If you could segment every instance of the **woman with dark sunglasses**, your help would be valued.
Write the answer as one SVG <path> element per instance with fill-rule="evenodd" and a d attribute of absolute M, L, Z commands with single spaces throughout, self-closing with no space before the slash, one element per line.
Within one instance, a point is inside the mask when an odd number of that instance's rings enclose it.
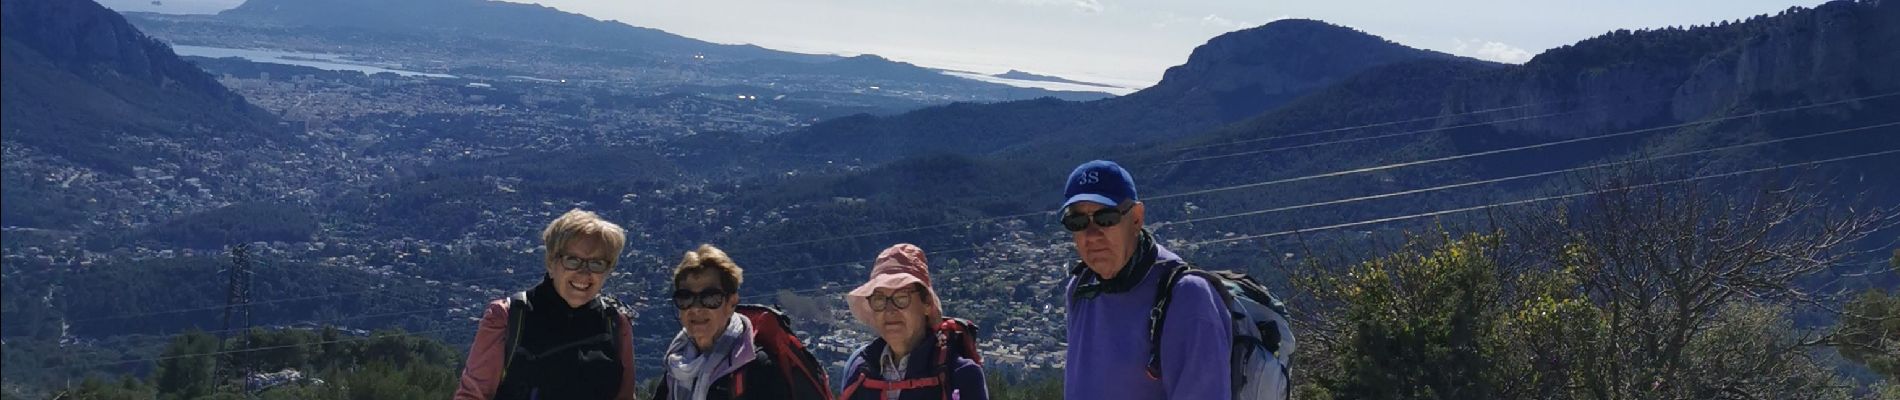
<path fill-rule="evenodd" d="M 609 296 L 600 293 L 625 244 L 625 230 L 591 212 L 575 209 L 564 214 L 544 228 L 542 238 L 547 250 L 544 259 L 546 274 L 539 284 L 530 289 L 490 303 L 482 317 L 454 398 L 460 400 L 505 399 L 634 399 L 635 387 L 630 319 L 626 308 Z"/>
<path fill-rule="evenodd" d="M 687 253 L 673 273 L 673 299 L 682 328 L 667 348 L 663 358 L 665 373 L 654 391 L 653 400 L 786 399 L 796 400 L 829 399 L 828 389 L 824 388 L 822 375 L 812 379 L 815 383 L 798 384 L 796 377 L 789 376 L 778 366 L 791 361 L 774 359 L 766 348 L 769 343 L 761 343 L 764 327 L 755 327 L 753 319 L 738 312 L 739 289 L 743 279 L 743 270 L 723 251 L 711 245 L 704 245 Z"/>
<path fill-rule="evenodd" d="M 930 285 L 930 277 L 923 250 L 911 244 L 897 244 L 883 251 L 877 258 L 869 281 L 847 294 L 846 299 L 855 318 L 877 334 L 878 338 L 858 350 L 846 363 L 844 389 L 839 397 L 845 400 L 913 400 L 936 399 L 988 400 L 988 392 L 975 341 L 976 327 L 968 321 L 943 317 L 941 305 Z"/>

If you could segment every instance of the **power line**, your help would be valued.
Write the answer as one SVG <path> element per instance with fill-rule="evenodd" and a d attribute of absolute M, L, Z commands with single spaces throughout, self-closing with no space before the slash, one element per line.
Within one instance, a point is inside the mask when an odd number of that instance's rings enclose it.
<path fill-rule="evenodd" d="M 1148 201 L 1278 185 L 1327 178 L 1359 174 L 1480 157 L 1633 135 L 1753 117 L 1832 106 L 1900 95 L 1900 91 L 1885 93 L 1806 105 L 1759 111 L 1753 113 L 1704 119 L 1697 121 L 1590 136 L 1458 155 L 1396 163 L 1289 178 L 1242 184 L 1150 197 Z M 851 239 L 955 226 L 959 226 L 1054 213 L 1054 210 L 1031 212 L 945 223 L 770 244 L 732 251 L 736 253 L 747 251 Z M 1170 162 L 1162 164 L 1212 159 L 1346 143 L 1433 131 L 1422 130 L 1363 138 L 1317 143 L 1293 147 L 1279 148 Z M 1472 126 L 1510 122 L 1510 120 L 1478 124 Z M 853 263 L 833 263 L 832 265 L 848 265 Z"/>
<path fill-rule="evenodd" d="M 249 302 L 253 306 L 257 305 L 311 300 L 344 297 L 397 289 L 397 286 L 390 285 L 376 288 L 350 292 L 334 293 L 275 299 Z M 132 318 L 161 315 L 177 314 L 201 311 L 218 310 L 226 306 L 208 306 L 202 307 L 160 311 L 122 314 L 110 316 L 75 319 L 68 321 L 73 323 Z M 529 272 L 519 272 L 476 278 L 454 282 L 441 282 L 446 285 L 464 285 L 482 281 L 494 280 L 500 278 L 517 277 L 544 273 L 544 271 L 536 270 Z M 412 289 L 407 286 L 399 289 Z"/>
<path fill-rule="evenodd" d="M 1829 284 L 1837 282 L 1841 278 L 1858 278 L 1888 273 L 1895 271 L 1891 269 L 1871 268 L 1872 267 L 1881 266 L 1889 264 L 1891 260 L 1885 259 L 1875 260 L 1863 263 L 1853 263 L 1842 266 L 1858 266 L 1865 267 L 1860 272 L 1844 273 L 1839 274 L 1834 281 Z"/>
<path fill-rule="evenodd" d="M 1150 197 L 1146 200 L 1158 200 L 1262 187 L 1430 164 L 1591 141 L 1724 121 L 1830 106 L 1900 95 L 1900 91 L 1881 94 L 1771 110 L 1760 111 L 1748 114 L 1713 118 L 1678 124 L 1617 132 L 1601 135 L 1561 140 L 1522 146 L 1398 163 L 1259 182 L 1240 184 Z M 759 249 L 864 237 L 1013 218 L 1050 213 L 1054 211 L 1044 211 L 995 217 L 969 221 L 956 222 L 833 237 L 812 239 L 757 247 L 752 249 Z M 856 264 L 862 261 L 855 261 L 763 272 L 758 275 L 765 275 L 821 269 L 826 267 Z"/>
<path fill-rule="evenodd" d="M 955 226 L 975 224 L 986 222 L 1019 218 L 1051 213 L 1053 211 L 1036 211 L 1002 216 L 988 217 L 972 220 L 936 224 L 862 233 L 822 238 L 770 244 L 741 249 L 731 251 L 734 253 L 807 244 L 867 237 Z"/>
<path fill-rule="evenodd" d="M 1627 160 L 1595 164 L 1579 167 L 1466 182 L 1381 194 L 1258 210 L 1219 216 L 1188 219 L 1158 223 L 1155 228 L 1172 225 L 1265 214 L 1394 197 L 1532 178 L 1563 174 L 1596 169 L 1682 157 L 1791 141 L 1862 132 L 1872 129 L 1889 127 L 1900 125 L 1900 121 L 1874 125 L 1829 131 L 1793 137 L 1754 142 Z"/>
<path fill-rule="evenodd" d="M 1170 150 L 1178 152 L 1206 148 L 1221 147 L 1266 140 L 1284 139 L 1417 122 L 1458 117 L 1559 103 L 1567 101 L 1592 97 L 1608 96 L 1607 94 L 1595 96 L 1579 96 L 1546 102 L 1468 111 L 1457 113 L 1353 126 L 1314 130 L 1266 138 L 1249 139 L 1216 144 L 1183 147 Z M 1037 211 L 958 222 L 944 223 L 854 234 L 771 244 L 731 250 L 732 253 L 741 253 L 749 251 L 866 237 L 980 223 L 985 222 L 1019 218 L 1051 213 L 1053 211 Z M 1548 117 L 1589 110 L 1589 109 L 1566 112 L 1552 113 L 1529 117 L 1523 117 L 1491 122 L 1490 124 L 1509 122 Z M 1456 127 L 1445 127 L 1416 132 L 1425 132 L 1458 128 Z M 1174 160 L 1160 165 L 1174 164 Z M 1658 100 L 1670 100 L 1670 96 Z"/>
<path fill-rule="evenodd" d="M 445 308 L 434 308 L 434 307 L 382 313 L 350 316 L 325 320 L 316 320 L 296 321 L 273 325 L 289 326 L 307 324 L 319 326 L 341 326 L 336 323 L 348 321 L 431 313 L 446 313 L 464 306 L 452 306 Z M 249 330 L 251 328 L 230 328 L 220 330 L 202 331 L 198 332 L 210 334 L 237 333 Z M 157 333 L 149 334 L 155 337 L 162 338 L 186 332 L 180 330 L 179 332 Z"/>
<path fill-rule="evenodd" d="M 1838 105 L 1853 102 L 1900 95 L 1900 91 L 1882 94 L 1751 113 L 1739 115 L 1713 118 L 1691 122 L 1625 131 L 1602 135 L 1577 138 L 1442 157 L 1398 163 L 1284 179 L 1186 192 L 1154 197 L 1150 199 L 1172 198 L 1275 185 L 1316 179 L 1341 176 L 1437 163 L 1498 154 L 1605 139 L 1731 120 Z"/>
<path fill-rule="evenodd" d="M 1562 112 L 1515 118 L 1504 120 L 1457 125 L 1453 126 L 1410 131 L 1356 138 L 1313 143 L 1211 156 L 1171 161 L 1163 164 L 1175 164 L 1251 155 L 1366 141 L 1454 129 L 1482 126 L 1582 112 L 1588 110 L 1573 110 Z M 1624 133 L 1629 134 L 1665 129 L 1670 129 L 1764 115 L 1873 99 L 1891 96 L 1900 95 L 1899 91 L 1889 93 L 1768 111 L 1702 120 L 1694 122 L 1651 128 Z M 1597 139 L 1621 136 L 1619 135 L 1606 135 Z"/>
<path fill-rule="evenodd" d="M 297 344 L 260 347 L 232 350 L 224 350 L 202 353 L 197 353 L 97 363 L 76 365 L 65 367 L 75 369 L 89 369 L 122 364 L 152 362 L 183 358 L 212 356 L 273 350 L 308 346 L 312 346 L 370 340 L 393 337 L 439 333 L 447 332 L 459 328 L 441 328 L 441 329 L 380 335 L 370 335 L 361 337 Z"/>
<path fill-rule="evenodd" d="M 1799 167 L 1900 153 L 1900 149 L 1896 149 L 1800 163 L 1780 165 L 1712 175 L 1708 175 L 1618 188 L 1604 189 L 1554 196 L 1547 196 L 1530 199 L 1407 215 L 1331 225 L 1314 228 L 1292 230 L 1256 235 L 1247 235 L 1189 243 L 1190 246 L 1195 245 L 1246 241 L 1302 233 L 1438 216 L 1467 212 L 1497 207 L 1511 206 L 1566 199 L 1597 194 L 1681 183 L 1777 170 L 1782 168 Z"/>
<path fill-rule="evenodd" d="M 1275 232 L 1189 242 L 1184 246 L 1193 246 L 1254 240 L 1298 234 L 1440 216 L 1495 208 L 1574 198 L 1612 192 L 1730 177 L 1777 170 L 1787 168 L 1803 167 L 1900 153 L 1900 148 L 1821 160 L 1779 165 L 1710 175 L 1706 175 L 1618 188 L 1602 189 L 1562 195 L 1546 196 L 1536 198 L 1390 217 Z M 933 278 L 967 273 L 986 272 L 998 267 L 982 267 L 934 274 Z M 960 249 L 954 251 L 968 251 L 995 246 L 991 245 Z M 1228 218 L 1248 215 L 1252 212 L 1244 212 L 1216 218 Z"/>

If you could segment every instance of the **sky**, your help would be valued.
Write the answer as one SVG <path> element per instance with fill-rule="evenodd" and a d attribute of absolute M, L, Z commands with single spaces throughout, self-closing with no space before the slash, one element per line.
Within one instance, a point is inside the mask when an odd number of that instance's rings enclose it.
<path fill-rule="evenodd" d="M 1331 0 L 1325 1 L 1231 0 L 513 0 L 536 3 L 605 20 L 614 20 L 717 43 L 749 43 L 780 50 L 843 55 L 872 54 L 929 67 L 997 74 L 1012 69 L 1136 88 L 1154 84 L 1168 67 L 1184 62 L 1193 48 L 1218 35 L 1287 18 L 1314 19 L 1351 27 L 1409 46 L 1499 62 L 1522 63 L 1543 50 L 1572 43 L 1613 30 L 1697 25 L 1775 13 L 1793 6 L 1814 6 L 1819 0 Z M 101 0 L 103 5 L 123 11 L 153 11 L 175 13 L 209 13 L 236 6 L 242 0 L 164 0 L 161 6 L 146 0 Z"/>

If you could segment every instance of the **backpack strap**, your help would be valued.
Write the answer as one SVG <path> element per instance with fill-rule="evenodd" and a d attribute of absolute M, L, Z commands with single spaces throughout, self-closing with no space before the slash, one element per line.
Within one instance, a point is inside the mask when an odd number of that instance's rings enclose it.
<path fill-rule="evenodd" d="M 1160 360 L 1161 354 L 1161 338 L 1167 315 L 1167 311 L 1172 299 L 1172 291 L 1182 278 L 1190 275 L 1199 276 L 1209 284 L 1221 297 L 1224 304 L 1232 304 L 1231 294 L 1222 288 L 1222 277 L 1182 262 L 1174 262 L 1175 268 L 1168 273 L 1157 289 L 1154 308 L 1150 309 L 1149 340 L 1149 354 L 1146 372 L 1151 379 L 1160 380 L 1162 376 Z"/>
<path fill-rule="evenodd" d="M 851 379 L 851 385 L 845 385 L 844 391 L 838 393 L 838 398 L 851 398 L 851 394 L 857 394 L 857 390 L 860 387 L 864 387 L 864 379 L 871 379 L 861 371 L 857 375 L 857 379 Z"/>
<path fill-rule="evenodd" d="M 1160 358 L 1161 334 L 1165 325 L 1166 311 L 1170 303 L 1173 288 L 1191 267 L 1184 264 L 1177 264 L 1175 268 L 1169 271 L 1157 287 L 1154 305 L 1149 314 L 1149 326 L 1148 330 L 1149 348 L 1148 361 L 1145 368 L 1148 377 L 1153 380 L 1161 380 Z"/>
<path fill-rule="evenodd" d="M 968 358 L 981 365 L 981 357 L 975 349 L 974 335 L 980 328 L 973 322 L 963 319 L 946 317 L 934 328 L 937 339 L 937 352 L 932 364 L 937 368 L 935 376 L 894 381 L 885 380 L 872 377 L 865 369 L 870 364 L 860 361 L 858 369 L 846 372 L 854 377 L 840 393 L 839 399 L 849 399 L 860 388 L 874 390 L 881 392 L 921 389 L 938 387 L 944 399 L 948 400 L 952 390 L 950 374 L 957 356 Z M 860 348 L 854 355 L 855 359 L 862 360 L 864 348 Z"/>
<path fill-rule="evenodd" d="M 504 333 L 504 358 L 502 376 L 504 380 L 516 354 L 519 350 L 518 346 L 526 315 L 532 308 L 525 291 L 515 293 L 508 298 L 509 303 L 507 308 L 508 314 L 507 327 Z"/>
<path fill-rule="evenodd" d="M 869 363 L 863 354 L 875 343 L 868 343 L 861 346 L 848 357 L 846 363 L 847 368 L 843 372 L 844 381 L 843 388 L 837 398 L 842 400 L 851 398 L 859 388 L 863 387 L 864 381 L 869 378 Z"/>
<path fill-rule="evenodd" d="M 632 317 L 631 308 L 614 297 L 603 294 L 598 297 L 602 302 L 604 307 L 613 312 L 609 318 L 614 329 L 611 333 L 613 337 L 614 350 L 617 356 L 620 348 L 628 339 L 631 335 L 630 325 Z M 623 330 L 627 335 L 622 335 Z"/>
<path fill-rule="evenodd" d="M 934 377 L 935 382 L 929 382 L 925 387 L 941 385 L 939 391 L 947 400 L 951 389 L 949 385 L 949 375 L 953 368 L 951 364 L 956 359 L 950 355 L 953 350 L 952 345 L 963 345 L 969 335 L 964 334 L 962 326 L 957 319 L 946 318 L 935 328 L 938 346 L 935 361 L 937 373 Z M 909 380 L 897 383 L 909 382 Z"/>
<path fill-rule="evenodd" d="M 937 327 L 936 331 L 939 337 L 940 357 L 939 364 L 948 366 L 948 362 L 955 359 L 945 357 L 953 350 L 959 355 L 969 359 L 979 365 L 983 363 L 982 355 L 977 351 L 976 336 L 981 328 L 974 322 L 966 319 L 946 317 Z"/>
<path fill-rule="evenodd" d="M 943 395 L 947 398 L 949 393 L 947 372 L 940 372 L 934 376 L 893 381 L 874 378 L 860 367 L 851 383 L 840 393 L 839 399 L 848 399 L 856 393 L 860 388 L 878 391 L 883 399 L 882 394 L 892 391 L 899 391 L 941 387 Z"/>
<path fill-rule="evenodd" d="M 889 381 L 866 377 L 862 382 L 862 387 L 880 391 L 896 391 L 920 389 L 941 386 L 944 382 L 943 378 L 936 376 L 918 378 L 895 381 Z"/>
<path fill-rule="evenodd" d="M 845 369 L 841 370 L 839 387 L 843 387 L 850 386 L 854 383 L 853 379 L 857 376 L 853 373 L 863 368 L 864 360 L 862 355 L 866 348 L 870 347 L 869 343 L 860 346 L 846 357 Z M 839 398 L 848 398 L 841 395 Z"/>
<path fill-rule="evenodd" d="M 734 399 L 739 399 L 744 397 L 746 385 L 745 382 L 746 373 L 742 367 L 740 370 L 734 372 L 731 376 L 732 392 L 731 397 Z"/>

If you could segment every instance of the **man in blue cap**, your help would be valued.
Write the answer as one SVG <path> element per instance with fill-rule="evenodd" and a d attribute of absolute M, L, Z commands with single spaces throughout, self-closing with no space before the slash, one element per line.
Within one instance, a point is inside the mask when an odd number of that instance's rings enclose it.
<path fill-rule="evenodd" d="M 1068 399 L 1149 400 L 1172 399 L 1221 400 L 1231 399 L 1230 352 L 1233 338 L 1227 305 L 1206 279 L 1191 275 L 1181 278 L 1173 288 L 1161 336 L 1158 369 L 1150 366 L 1149 312 L 1157 303 L 1157 288 L 1170 271 L 1187 266 L 1177 255 L 1162 247 L 1144 225 L 1144 209 L 1130 173 L 1112 161 L 1096 160 L 1079 165 L 1067 178 L 1060 223 L 1071 233 L 1080 261 L 1072 270 L 1067 290 L 1067 348 L 1064 395 Z"/>

